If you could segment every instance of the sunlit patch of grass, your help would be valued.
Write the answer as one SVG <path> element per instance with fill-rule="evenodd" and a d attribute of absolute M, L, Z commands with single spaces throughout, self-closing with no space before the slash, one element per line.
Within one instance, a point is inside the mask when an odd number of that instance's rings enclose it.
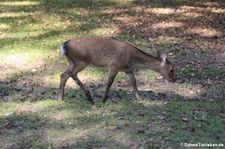
<path fill-rule="evenodd" d="M 172 40 L 168 39 L 164 39 L 160 41 L 160 47 L 165 48 L 167 48 L 174 44 Z"/>
<path fill-rule="evenodd" d="M 5 6 L 25 6 L 38 5 L 41 3 L 37 1 L 19 1 L 9 2 L 5 1 L 7 2 L 0 2 L 0 5 Z"/>
<path fill-rule="evenodd" d="M 114 26 L 110 27 L 97 28 L 91 31 L 90 34 L 97 36 L 104 37 L 110 37 L 113 36 L 111 37 L 115 36 L 120 32 L 118 28 L 116 27 L 112 27 Z"/>
<path fill-rule="evenodd" d="M 170 15 L 175 13 L 175 9 L 171 8 L 150 8 L 148 9 L 147 10 L 147 11 L 153 13 L 157 14 Z"/>
<path fill-rule="evenodd" d="M 138 19 L 132 16 L 126 15 L 124 16 L 115 16 L 113 19 L 118 21 L 121 22 L 129 24 L 133 24 L 131 23 L 137 21 L 137 20 Z"/>
<path fill-rule="evenodd" d="M 152 101 L 146 100 L 142 100 L 141 102 L 144 106 L 151 107 L 157 106 L 160 107 L 167 104 L 169 102 L 161 101 Z"/>
<path fill-rule="evenodd" d="M 154 29 L 165 29 L 172 28 L 176 28 L 184 26 L 185 25 L 181 22 L 173 22 L 175 21 L 171 22 L 163 22 L 165 21 L 162 22 L 153 24 L 152 27 Z"/>
<path fill-rule="evenodd" d="M 58 101 L 52 100 L 45 100 L 43 101 L 33 102 L 33 103 L 28 101 L 24 102 L 19 102 L 14 101 L 8 102 L 0 102 L 1 104 L 1 110 L 0 112 L 1 116 L 6 116 L 10 115 L 14 113 L 22 113 L 20 112 L 31 113 L 29 112 L 33 113 L 40 112 L 43 110 L 48 109 L 52 109 L 50 108 L 61 104 L 63 103 Z"/>
<path fill-rule="evenodd" d="M 138 72 L 136 76 L 137 80 L 140 80 L 146 83 L 151 81 L 155 79 L 156 75 L 156 72 L 152 70 L 142 70 L 138 71 Z"/>
<path fill-rule="evenodd" d="M 43 80 L 46 82 L 45 87 L 51 86 L 54 87 L 58 87 L 58 86 L 60 82 L 60 74 L 63 72 L 56 71 L 58 72 L 53 72 L 53 74 L 47 75 L 46 74 L 43 78 Z M 73 84 L 74 86 L 74 81 Z"/>
<path fill-rule="evenodd" d="M 124 80 L 125 73 L 123 73 L 119 72 L 116 76 L 115 81 L 113 82 L 117 83 L 122 82 L 120 81 Z"/>
<path fill-rule="evenodd" d="M 33 40 L 36 39 L 40 39 L 49 36 L 60 36 L 60 33 L 64 31 L 60 31 L 58 30 L 63 30 L 71 26 L 71 22 L 67 20 L 66 21 L 61 19 L 59 16 L 55 15 L 52 15 L 46 14 L 43 18 L 42 13 L 38 12 L 36 12 L 32 14 L 28 14 L 28 16 L 25 16 L 21 18 L 15 18 L 15 23 L 19 24 L 17 26 L 13 25 L 4 33 L 6 37 L 7 36 L 24 38 Z M 42 19 L 37 19 L 37 18 L 41 18 Z"/>
<path fill-rule="evenodd" d="M 39 52 L 34 52 L 30 51 L 28 52 L 20 52 L 22 53 L 15 52 L 17 53 L 8 54 L 3 57 L 3 61 L 2 62 L 9 66 L 16 66 L 21 67 L 19 66 L 24 65 L 32 61 L 35 61 L 33 60 L 39 58 L 41 53 Z"/>
<path fill-rule="evenodd" d="M 129 34 L 125 34 L 120 36 L 119 36 L 117 40 L 124 41 L 122 42 L 127 42 L 146 52 L 149 53 L 151 53 L 148 48 L 146 48 L 150 43 L 142 38 L 142 37 L 138 35 L 134 38 L 134 37 L 127 35 Z"/>
<path fill-rule="evenodd" d="M 79 76 L 82 78 L 88 78 L 93 80 L 101 78 L 105 76 L 106 75 L 106 71 L 105 71 L 102 69 L 101 69 L 94 67 L 87 67 L 87 68 L 80 72 Z"/>
<path fill-rule="evenodd" d="M 50 52 L 48 51 L 41 51 L 37 49 L 27 50 L 23 50 L 27 48 L 24 47 L 20 47 L 23 49 L 19 49 L 8 51 L 1 54 L 0 57 L 2 60 L 0 63 L 1 64 L 4 66 L 5 70 L 6 71 L 2 72 L 2 76 L 0 78 L 6 78 L 13 79 L 13 75 L 19 73 L 20 71 L 22 75 L 23 72 L 35 72 L 39 69 L 43 69 L 43 65 L 45 64 L 45 59 L 49 59 Z"/>
<path fill-rule="evenodd" d="M 11 28 L 11 26 L 7 24 L 4 23 L 0 23 L 0 33 Z"/>
<path fill-rule="evenodd" d="M 2 19 L 6 18 L 10 18 L 23 17 L 27 16 L 31 13 L 25 13 L 11 12 L 4 12 L 6 13 L 1 13 L 0 16 L 0 18 L 4 18 Z"/>
<path fill-rule="evenodd" d="M 130 5 L 135 1 L 133 0 L 112 0 L 118 4 L 123 5 Z"/>
<path fill-rule="evenodd" d="M 222 35 L 221 31 L 218 30 L 213 28 L 208 28 L 197 27 L 187 30 L 188 33 L 193 34 L 200 35 L 198 36 L 204 37 L 208 37 L 221 36 Z"/>

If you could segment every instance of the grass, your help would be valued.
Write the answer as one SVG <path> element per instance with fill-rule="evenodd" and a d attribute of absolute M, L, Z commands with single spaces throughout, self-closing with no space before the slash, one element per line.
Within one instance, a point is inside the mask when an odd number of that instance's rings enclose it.
<path fill-rule="evenodd" d="M 147 148 L 156 147 L 162 148 L 167 147 L 180 147 L 180 143 L 195 143 L 204 142 L 223 143 L 224 134 L 222 130 L 224 129 L 224 105 L 218 102 L 211 102 L 210 105 L 204 101 L 175 101 L 171 102 L 159 101 L 153 101 L 145 100 L 140 104 L 130 101 L 123 100 L 118 103 L 112 103 L 108 104 L 104 107 L 97 110 L 92 110 L 90 105 L 85 101 L 79 100 L 77 104 L 65 102 L 60 102 L 52 100 L 45 100 L 32 103 L 28 102 L 14 102 L 1 104 L 1 132 L 8 132 L 6 137 L 4 134 L 2 140 L 5 148 L 10 147 L 12 141 L 17 148 L 28 147 L 42 147 L 46 148 L 51 147 L 81 148 L 100 147 L 113 148 L 128 148 L 131 141 L 138 147 L 143 147 Z M 23 140 L 28 137 L 30 140 Z M 20 138 L 22 134 L 25 138 Z M 23 134 L 28 131 L 25 136 Z"/>
<path fill-rule="evenodd" d="M 156 73 L 150 70 L 142 70 L 137 72 L 137 81 L 143 99 L 140 103 L 136 102 L 132 93 L 132 88 L 126 85 L 124 74 L 120 73 L 116 78 L 109 95 L 110 99 L 104 106 L 101 101 L 104 90 L 106 74 L 105 70 L 89 67 L 77 75 L 83 82 L 88 85 L 99 109 L 92 109 L 90 103 L 86 101 L 82 90 L 70 79 L 67 84 L 65 101 L 59 101 L 55 100 L 58 91 L 59 75 L 67 68 L 67 61 L 59 57 L 59 45 L 73 37 L 91 37 L 96 36 L 127 41 L 154 55 L 157 49 L 168 52 L 172 52 L 174 46 L 185 44 L 186 39 L 179 38 L 179 34 L 173 38 L 169 38 L 173 36 L 165 29 L 154 31 L 151 27 L 158 24 L 163 20 L 167 20 L 166 15 L 161 10 L 185 5 L 186 1 L 179 1 L 167 2 L 163 0 L 157 1 L 111 0 L 107 1 L 101 0 L 56 0 L 46 1 L 40 0 L 18 1 L 0 1 L 0 125 L 0 148 L 103 148 L 182 148 L 181 143 L 224 143 L 225 132 L 224 101 L 221 97 L 224 84 L 214 85 L 211 89 L 218 92 L 220 100 L 215 99 L 213 95 L 211 100 L 202 100 L 203 95 L 209 91 L 207 88 L 200 88 L 196 82 L 187 82 L 183 84 L 166 85 L 155 79 Z M 188 79 L 193 77 L 210 79 L 223 78 L 225 72 L 220 68 L 208 68 L 201 71 L 191 67 L 181 67 L 183 71 L 177 72 L 180 76 Z M 185 48 L 192 49 L 186 45 L 182 47 L 183 52 L 178 50 L 174 52 L 178 57 L 188 53 Z M 202 53 L 210 54 L 211 49 L 203 46 Z M 181 22 L 183 17 L 176 13 L 176 17 Z M 152 7 L 156 13 L 150 13 Z M 184 31 L 182 37 L 187 36 Z M 155 34 L 159 32 L 160 38 Z M 195 3 L 191 0 L 190 5 Z M 197 11 L 201 11 L 200 6 Z M 167 98 L 170 94 L 172 98 Z"/>
<path fill-rule="evenodd" d="M 194 76 L 200 78 L 204 77 L 205 78 L 212 78 L 219 77 L 223 77 L 225 74 L 223 70 L 219 68 L 213 68 L 202 70 L 196 70 L 190 67 L 186 67 L 188 68 L 184 68 L 182 71 L 182 75 L 187 76 L 185 77 L 190 77 Z"/>

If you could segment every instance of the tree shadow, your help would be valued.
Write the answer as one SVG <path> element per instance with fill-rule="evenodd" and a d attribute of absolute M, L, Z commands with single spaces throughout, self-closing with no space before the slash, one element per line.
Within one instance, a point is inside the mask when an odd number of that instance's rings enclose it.
<path fill-rule="evenodd" d="M 220 130 L 225 127 L 215 114 L 216 115 L 220 115 L 224 113 L 224 105 L 213 102 L 209 105 L 201 101 L 182 100 L 178 99 L 174 102 L 172 102 L 164 105 L 162 101 L 148 105 L 144 104 L 138 104 L 133 100 L 126 101 L 127 99 L 116 103 L 108 105 L 97 110 L 91 110 L 91 106 L 85 106 L 81 104 L 69 104 L 63 103 L 52 106 L 51 105 L 44 107 L 32 105 L 27 111 L 16 111 L 4 116 L 0 116 L 0 139 L 0 147 L 7 148 L 47 148 L 51 147 L 56 148 L 97 148 L 101 147 L 114 148 L 129 148 L 134 146 L 147 148 L 156 147 L 162 148 L 163 147 L 180 147 L 180 142 L 189 142 L 196 143 L 204 141 L 206 139 L 215 143 L 223 143 L 224 133 Z M 74 113 L 73 115 L 62 117 L 57 120 L 57 116 L 65 110 Z M 200 135 L 204 132 L 204 138 L 198 137 Z M 201 118 L 206 114 L 208 118 Z M 218 126 L 214 127 L 215 122 Z M 207 129 L 211 126 L 211 130 Z M 144 95 L 146 92 L 142 92 Z M 37 107 L 36 112 L 35 107 Z"/>
<path fill-rule="evenodd" d="M 48 99 L 57 99 L 58 87 L 53 86 L 45 83 L 43 79 L 32 79 L 35 75 L 39 75 L 40 72 L 43 72 L 42 67 L 38 68 L 40 69 L 36 69 L 36 72 L 26 71 L 16 73 L 4 80 L 0 81 L 0 96 L 3 97 L 2 101 L 18 100 L 19 99 L 22 101 L 36 101 Z M 194 96 L 185 96 L 178 93 L 180 91 L 176 91 L 179 87 L 178 83 L 175 84 L 175 88 L 173 84 L 165 85 L 162 81 L 158 82 L 153 81 L 153 83 L 145 81 L 141 83 L 141 80 L 137 80 L 139 85 L 138 86 L 142 99 L 151 100 L 160 100 L 164 99 L 169 101 L 178 98 L 184 99 L 188 99 L 217 100 L 225 100 L 225 95 L 224 84 L 218 83 L 217 85 L 216 83 L 212 84 L 205 79 L 202 79 L 200 84 L 198 78 L 192 79 L 192 74 L 187 78 L 187 74 L 184 74 L 187 79 L 185 81 L 182 77 L 176 81 L 183 81 L 193 83 L 190 85 L 201 84 L 203 90 Z M 116 81 L 111 88 L 109 94 L 109 99 L 114 102 L 118 102 L 122 99 L 135 100 L 133 90 L 129 84 L 130 83 L 121 83 L 121 81 Z M 103 83 L 101 79 L 93 81 L 89 80 L 85 81 L 95 101 L 101 101 L 105 90 L 105 83 Z M 79 86 L 74 83 L 75 89 L 71 88 L 68 89 L 65 94 L 66 98 L 70 100 L 73 99 L 85 99 L 84 93 Z M 145 89 L 144 91 L 142 85 L 147 84 L 145 83 L 158 84 L 163 91 L 155 91 L 151 89 L 152 85 L 148 87 L 144 87 Z M 224 78 L 218 77 L 218 81 L 219 80 Z M 174 89 L 168 89 L 172 87 Z M 203 77 L 205 76 L 200 76 L 200 78 Z"/>
<path fill-rule="evenodd" d="M 102 148 L 106 147 L 115 148 L 129 148 L 129 146 L 128 145 L 124 143 L 124 144 L 114 140 L 107 140 L 103 137 L 92 135 L 94 136 L 90 136 L 85 139 L 81 139 L 76 143 L 69 145 L 61 146 L 58 148 L 66 148 L 70 149 L 77 148 Z M 110 144 L 112 145 L 109 145 Z"/>
<path fill-rule="evenodd" d="M 224 1 L 222 0 L 199 0 L 201 1 L 191 0 L 188 1 L 184 0 L 173 0 L 169 1 L 165 0 L 148 0 L 140 1 L 136 0 L 132 2 L 136 5 L 146 6 L 155 7 L 171 7 L 188 6 L 194 6 L 192 5 L 203 7 L 208 7 L 203 3 L 208 3 L 206 2 L 213 4 L 219 8 L 223 8 L 224 6 Z"/>

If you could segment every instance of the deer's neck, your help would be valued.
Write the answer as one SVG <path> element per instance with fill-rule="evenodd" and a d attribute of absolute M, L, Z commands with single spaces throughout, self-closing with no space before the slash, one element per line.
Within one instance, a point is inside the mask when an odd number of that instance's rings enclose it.
<path fill-rule="evenodd" d="M 160 59 L 147 54 L 143 52 L 138 51 L 135 55 L 134 58 L 135 56 L 135 67 L 140 68 L 148 68 L 153 70 L 157 72 L 160 72 L 161 62 L 161 60 Z"/>

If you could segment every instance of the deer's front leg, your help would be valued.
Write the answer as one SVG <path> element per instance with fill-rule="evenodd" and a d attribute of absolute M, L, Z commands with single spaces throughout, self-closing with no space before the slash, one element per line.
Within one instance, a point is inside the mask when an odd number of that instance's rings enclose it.
<path fill-rule="evenodd" d="M 105 103 L 107 99 L 109 90 L 114 81 L 115 78 L 118 72 L 119 71 L 115 68 L 116 69 L 113 68 L 109 70 L 108 76 L 108 80 L 105 92 L 103 98 L 103 103 Z"/>
<path fill-rule="evenodd" d="M 138 89 L 137 90 L 136 80 L 134 76 L 133 72 L 126 72 L 127 76 L 128 74 L 129 79 L 134 91 L 135 95 L 137 101 L 140 101 L 141 100 Z"/>

